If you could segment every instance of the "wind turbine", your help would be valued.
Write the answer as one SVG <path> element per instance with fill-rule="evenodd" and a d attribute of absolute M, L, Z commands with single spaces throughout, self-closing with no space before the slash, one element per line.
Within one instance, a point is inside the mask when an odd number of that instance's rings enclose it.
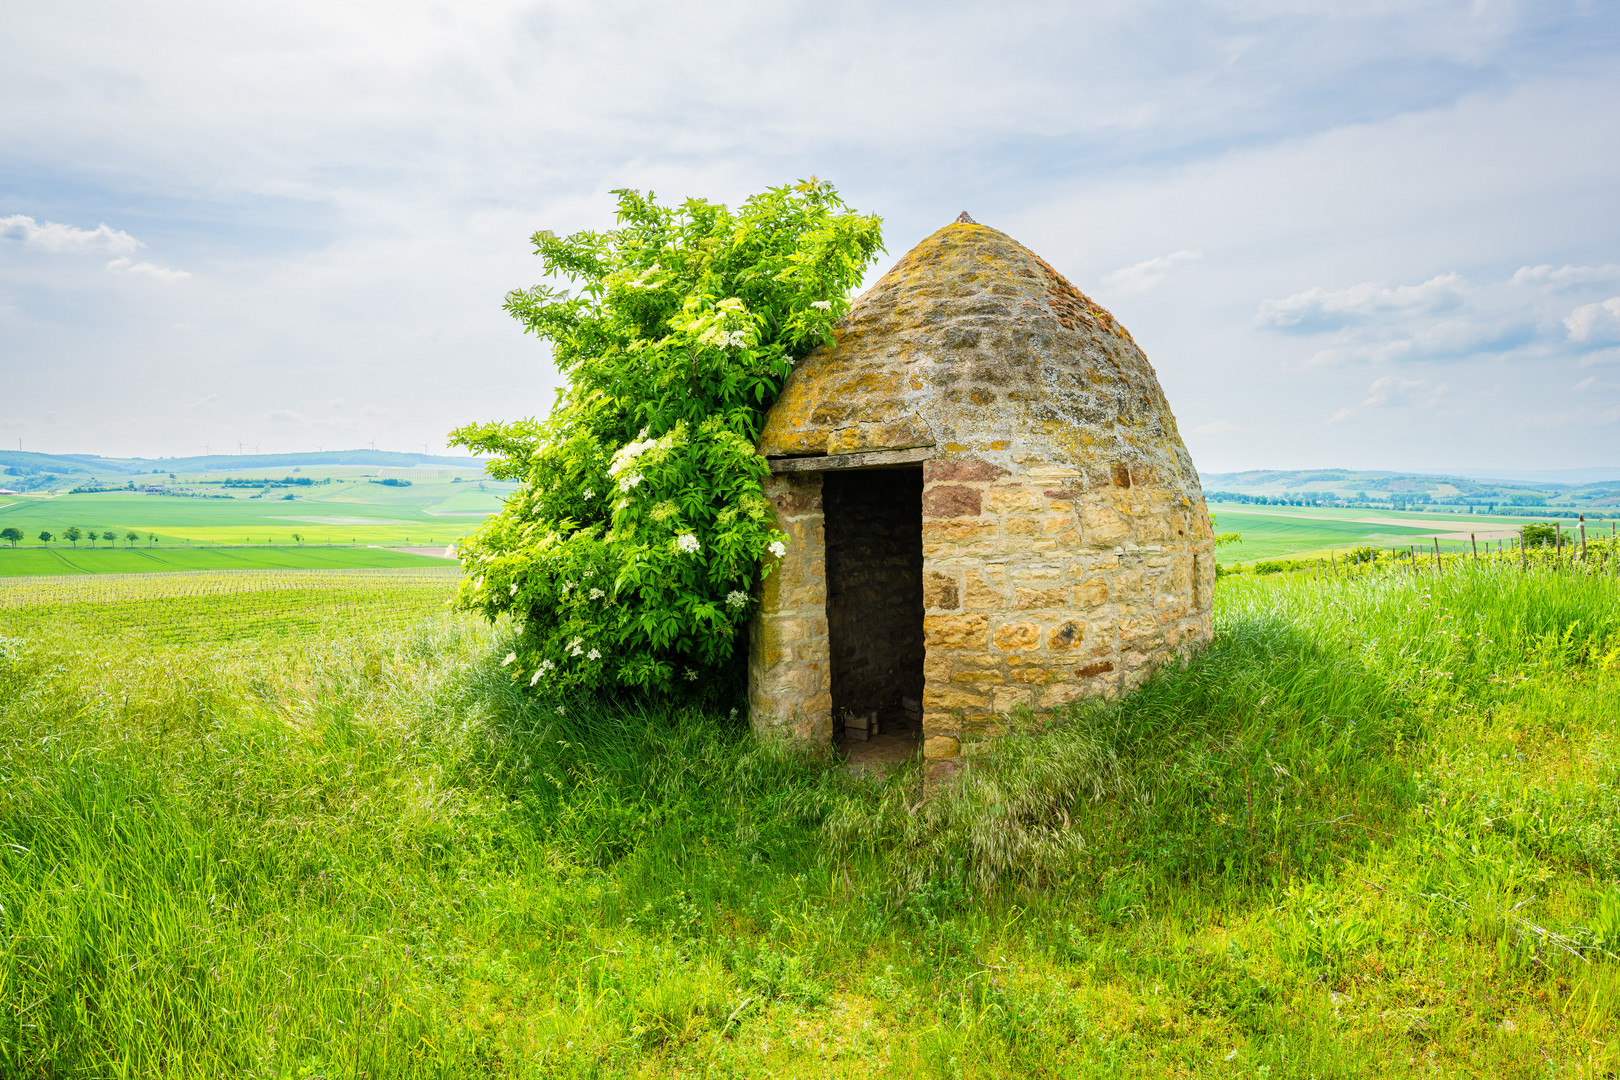
<path fill-rule="evenodd" d="M 375 442 L 375 438 L 372 438 L 369 444 L 370 448 L 374 451 L 376 450 Z"/>
<path fill-rule="evenodd" d="M 242 441 L 238 440 L 238 452 L 239 456 L 241 455 L 243 446 L 246 445 Z"/>
<path fill-rule="evenodd" d="M 206 455 L 211 456 L 211 444 L 205 444 L 204 448 Z"/>
<path fill-rule="evenodd" d="M 320 444 L 317 444 L 317 448 L 318 452 L 324 452 L 324 445 Z"/>

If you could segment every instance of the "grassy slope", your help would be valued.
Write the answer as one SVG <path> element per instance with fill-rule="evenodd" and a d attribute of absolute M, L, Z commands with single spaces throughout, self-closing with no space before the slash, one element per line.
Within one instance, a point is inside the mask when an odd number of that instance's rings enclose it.
<path fill-rule="evenodd" d="M 510 485 L 478 482 L 456 483 L 440 478 L 416 478 L 409 487 L 388 487 L 357 477 L 342 477 L 327 485 L 293 489 L 297 497 L 290 502 L 280 498 L 289 489 L 274 489 L 262 499 L 252 499 L 253 489 L 196 488 L 209 494 L 233 494 L 232 499 L 188 498 L 121 492 L 0 499 L 0 528 L 16 526 L 25 534 L 24 547 L 40 547 L 36 537 L 43 528 L 57 534 L 70 525 L 118 532 L 120 546 L 126 530 L 157 533 L 166 546 L 193 544 L 293 544 L 293 534 L 302 535 L 307 543 L 443 545 L 478 526 L 483 516 L 497 509 Z"/>
<path fill-rule="evenodd" d="M 151 547 L 118 548 L 0 547 L 0 577 L 72 574 L 124 573 L 216 569 L 329 568 L 387 567 L 446 565 L 446 560 L 383 548 L 296 547 L 279 546 L 212 548 L 173 548 Z"/>
<path fill-rule="evenodd" d="M 95 604 L 126 605 L 120 627 L 188 589 L 184 576 L 138 583 L 86 580 L 82 612 L 55 595 L 62 618 L 0 653 L 0 1071 L 9 1075 L 510 1076 L 1419 1076 L 1609 1075 L 1619 1065 L 1620 960 L 1564 953 L 1620 937 L 1620 590 L 1612 580 L 1468 570 L 1443 577 L 1223 582 L 1217 642 L 1198 663 L 1040 737 L 1007 741 L 958 787 L 922 802 L 916 774 L 861 785 L 816 761 L 754 744 L 736 722 L 696 711 L 589 708 L 515 696 L 500 671 L 500 631 L 433 612 L 449 587 L 426 584 L 382 625 L 363 609 L 285 636 L 271 628 L 219 650 L 204 633 L 183 649 L 100 629 Z M 239 591 L 219 597 L 223 624 L 255 601 Z M 0 607 L 0 636 L 24 628 Z"/>

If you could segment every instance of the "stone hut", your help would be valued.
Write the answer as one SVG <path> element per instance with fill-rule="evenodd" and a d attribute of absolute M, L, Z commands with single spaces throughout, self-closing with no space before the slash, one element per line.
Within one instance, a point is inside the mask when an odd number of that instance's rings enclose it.
<path fill-rule="evenodd" d="M 1130 690 L 1160 661 L 1195 648 L 1210 638 L 1214 543 L 1199 480 L 1150 363 L 1122 325 L 1030 250 L 964 215 L 910 250 L 834 327 L 835 345 L 817 348 L 795 367 L 766 419 L 760 449 L 773 470 L 766 491 L 792 544 L 762 586 L 759 608 L 750 628 L 750 713 L 754 729 L 820 742 L 874 714 L 890 730 L 919 728 L 926 759 L 952 759 L 974 740 L 1002 733 L 1007 715 Z"/>

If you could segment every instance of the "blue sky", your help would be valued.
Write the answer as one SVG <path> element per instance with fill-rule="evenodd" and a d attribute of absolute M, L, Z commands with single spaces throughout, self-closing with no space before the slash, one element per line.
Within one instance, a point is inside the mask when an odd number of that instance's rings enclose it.
<path fill-rule="evenodd" d="M 1607 3 L 1430 3 L 756 4 L 56 3 L 9 6 L 0 46 L 0 446 L 151 457 L 258 446 L 263 452 L 358 446 L 439 450 L 455 424 L 545 412 L 556 381 L 543 348 L 500 311 L 504 291 L 536 280 L 528 234 L 608 226 L 615 186 L 730 200 L 814 173 L 835 182 L 853 205 L 885 217 L 889 262 L 963 209 L 1024 242 L 1119 316 L 1153 360 L 1199 467 L 1536 468 L 1620 465 L 1620 13 Z"/>

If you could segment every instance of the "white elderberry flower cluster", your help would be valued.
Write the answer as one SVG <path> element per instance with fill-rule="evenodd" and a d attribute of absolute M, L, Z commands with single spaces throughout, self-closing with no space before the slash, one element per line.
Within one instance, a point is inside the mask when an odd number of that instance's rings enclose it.
<path fill-rule="evenodd" d="M 593 601 L 600 600 L 606 595 L 600 588 L 593 588 L 589 592 L 589 599 Z"/>
<path fill-rule="evenodd" d="M 583 654 L 583 649 L 582 638 L 574 637 L 570 643 L 568 653 L 573 656 L 578 656 Z"/>
<path fill-rule="evenodd" d="M 686 554 L 693 554 L 699 551 L 701 546 L 697 537 L 691 533 L 686 533 L 676 537 L 675 544 L 678 550 Z"/>
<path fill-rule="evenodd" d="M 786 544 L 779 540 L 771 543 L 768 547 L 769 552 L 778 559 L 785 557 L 786 549 Z"/>
<path fill-rule="evenodd" d="M 586 659 L 593 662 L 601 659 L 601 654 L 599 650 L 593 647 L 586 655 Z"/>
<path fill-rule="evenodd" d="M 689 668 L 685 672 L 685 678 L 689 681 L 696 681 L 699 676 L 698 672 Z"/>
<path fill-rule="evenodd" d="M 732 590 L 727 594 L 726 601 L 727 606 L 733 608 L 740 608 L 746 605 L 748 601 L 748 595 L 740 590 Z"/>
<path fill-rule="evenodd" d="M 823 311 L 829 311 L 832 305 L 830 301 L 824 300 L 812 302 L 810 306 L 813 308 Z"/>

